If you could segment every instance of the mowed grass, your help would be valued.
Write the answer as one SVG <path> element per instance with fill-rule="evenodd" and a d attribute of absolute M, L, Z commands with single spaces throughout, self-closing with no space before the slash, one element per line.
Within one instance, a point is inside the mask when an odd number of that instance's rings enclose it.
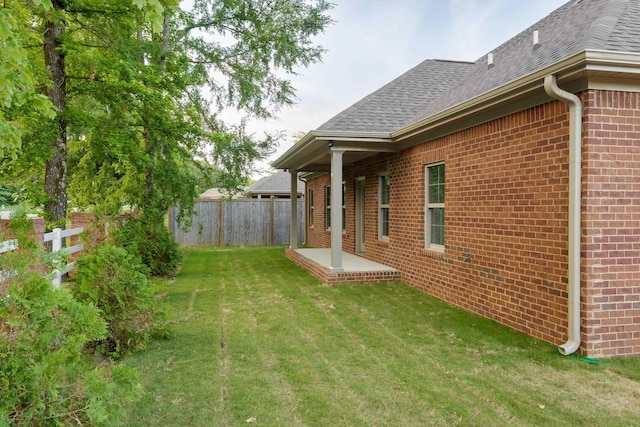
<path fill-rule="evenodd" d="M 147 350 L 127 358 L 125 364 L 137 367 L 146 392 L 143 400 L 130 408 L 129 426 L 231 426 L 254 425 L 271 426 L 518 426 L 541 425 L 611 426 L 640 425 L 640 358 L 596 364 L 577 357 L 564 357 L 548 345 L 444 303 L 402 283 L 325 286 L 284 257 L 284 248 L 192 249 L 177 279 L 170 284 L 167 298 L 172 307 L 172 339 L 153 342 Z"/>

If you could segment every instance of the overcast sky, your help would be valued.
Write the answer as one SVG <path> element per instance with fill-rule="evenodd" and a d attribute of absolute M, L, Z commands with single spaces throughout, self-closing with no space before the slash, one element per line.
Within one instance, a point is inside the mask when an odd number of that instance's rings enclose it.
<path fill-rule="evenodd" d="M 566 0 L 330 0 L 336 5 L 330 14 L 335 22 L 327 28 L 324 34 L 315 40 L 327 50 L 322 62 L 300 70 L 300 75 L 292 78 L 298 99 L 296 106 L 280 111 L 278 120 L 248 122 L 248 130 L 258 135 L 265 131 L 283 131 L 285 136 L 277 152 L 267 163 L 274 160 L 293 145 L 293 135 L 301 131 L 308 132 L 318 127 L 335 115 L 398 76 L 426 59 L 439 59 L 475 61 L 564 4 Z M 265 176 L 265 170 L 253 177 Z M 233 121 L 233 113 L 229 117 Z"/>

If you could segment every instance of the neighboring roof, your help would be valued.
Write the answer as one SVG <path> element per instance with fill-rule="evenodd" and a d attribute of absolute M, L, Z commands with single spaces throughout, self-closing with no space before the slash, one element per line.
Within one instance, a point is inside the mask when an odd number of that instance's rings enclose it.
<path fill-rule="evenodd" d="M 470 62 L 460 62 L 437 60 L 426 60 L 415 67 L 340 113 L 317 129 L 324 130 L 363 132 L 391 132 L 397 129 L 417 114 L 429 103 L 455 84 L 467 73 L 473 69 L 474 64 Z"/>
<path fill-rule="evenodd" d="M 229 197 L 229 193 L 224 189 L 218 188 L 211 188 L 200 194 L 199 198 L 206 199 L 218 199 L 227 198 Z M 237 198 L 239 194 L 234 194 L 233 193 L 232 198 Z"/>
<path fill-rule="evenodd" d="M 219 188 L 211 188 L 200 194 L 199 198 L 221 198 L 225 196 Z"/>
<path fill-rule="evenodd" d="M 267 195 L 271 194 L 276 195 L 289 195 L 291 186 L 291 175 L 287 172 L 279 172 L 260 179 L 245 189 L 245 193 L 248 195 Z M 304 194 L 304 182 L 297 180 L 297 190 L 298 194 Z"/>

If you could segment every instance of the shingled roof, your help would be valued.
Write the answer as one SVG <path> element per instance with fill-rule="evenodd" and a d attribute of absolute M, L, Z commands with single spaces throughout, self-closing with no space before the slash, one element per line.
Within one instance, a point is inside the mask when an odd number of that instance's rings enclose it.
<path fill-rule="evenodd" d="M 287 172 L 279 172 L 260 179 L 245 189 L 245 193 L 247 196 L 270 195 L 289 195 L 291 186 L 291 175 Z M 304 194 L 304 182 L 297 180 L 297 188 L 298 194 Z"/>
<path fill-rule="evenodd" d="M 421 112 L 403 124 L 406 125 L 421 120 L 446 109 L 560 61 L 586 49 L 634 52 L 640 52 L 640 0 L 572 0 L 546 17 L 497 48 L 493 50 L 494 64 L 489 67 L 486 55 L 476 61 L 466 76 L 442 95 L 425 106 Z M 533 46 L 533 33 L 536 29 L 539 35 L 539 45 Z"/>
<path fill-rule="evenodd" d="M 274 162 L 274 167 L 321 173 L 330 170 L 331 154 L 330 149 L 344 149 L 343 164 L 352 163 L 379 152 L 393 152 L 500 117 L 505 114 L 544 103 L 550 100 L 543 87 L 544 79 L 553 74 L 561 86 L 574 93 L 585 90 L 591 84 L 620 81 L 625 84 L 637 84 L 640 74 L 640 0 L 572 0 L 490 52 L 494 62 L 490 65 L 486 54 L 474 62 L 426 60 L 345 110 L 308 134 Z"/>
<path fill-rule="evenodd" d="M 345 110 L 321 126 L 318 130 L 329 130 L 363 132 L 390 132 L 398 128 L 416 115 L 429 103 L 455 84 L 468 72 L 472 70 L 474 64 L 470 62 L 459 62 L 436 60 L 426 60 L 415 67 Z"/>
<path fill-rule="evenodd" d="M 572 0 L 543 19 L 492 51 L 495 63 L 489 67 L 486 54 L 474 63 L 438 60 L 426 60 L 340 113 L 319 127 L 323 131 L 376 132 L 392 132 L 413 123 L 562 60 L 585 49 L 640 52 L 640 0 Z M 539 45 L 533 46 L 533 30 L 539 32 Z"/>

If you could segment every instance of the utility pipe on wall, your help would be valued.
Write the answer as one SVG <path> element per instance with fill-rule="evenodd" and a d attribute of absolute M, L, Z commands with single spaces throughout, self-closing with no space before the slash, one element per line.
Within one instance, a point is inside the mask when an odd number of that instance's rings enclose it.
<path fill-rule="evenodd" d="M 582 116 L 582 102 L 577 96 L 558 87 L 556 75 L 547 75 L 544 80 L 544 88 L 548 95 L 569 105 L 570 109 L 569 116 L 569 213 L 568 246 L 568 336 L 567 342 L 559 346 L 560 353 L 568 356 L 579 349 L 581 341 L 581 317 L 580 306 L 581 284 L 580 269 L 581 257 L 580 253 L 581 247 L 581 180 Z"/>

